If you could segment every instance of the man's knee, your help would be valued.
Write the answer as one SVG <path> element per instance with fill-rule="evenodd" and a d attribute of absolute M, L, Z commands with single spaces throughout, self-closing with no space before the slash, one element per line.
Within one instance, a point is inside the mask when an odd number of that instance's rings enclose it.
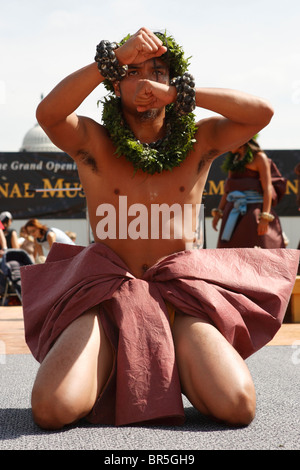
<path fill-rule="evenodd" d="M 215 418 L 233 425 L 248 425 L 254 418 L 256 405 L 255 390 L 253 382 L 249 372 L 239 357 L 221 336 L 212 335 L 215 330 L 211 325 L 204 323 L 199 327 L 195 319 L 181 316 L 177 318 L 173 332 L 175 343 L 176 355 L 183 391 L 198 410 Z M 209 346 L 214 343 L 217 347 L 222 339 L 224 343 L 224 353 L 228 359 L 223 360 L 222 367 L 215 360 L 215 351 L 205 345 L 209 333 L 212 340 Z M 189 336 L 182 333 L 184 323 L 191 328 Z M 190 349 L 193 338 L 197 339 L 194 349 Z M 222 358 L 222 352 L 220 348 L 217 357 Z M 228 374 L 223 373 L 228 366 Z M 203 341 L 203 347 L 199 340 Z M 201 333 L 205 332 L 206 336 Z"/>
<path fill-rule="evenodd" d="M 193 405 L 199 412 L 211 417 L 212 418 L 230 425 L 239 426 L 246 426 L 250 424 L 255 417 L 256 405 L 255 394 L 245 389 L 232 391 L 228 396 L 225 392 L 221 398 L 213 402 L 205 400 L 202 395 L 197 393 L 197 390 L 192 390 L 191 394 L 185 393 Z"/>
<path fill-rule="evenodd" d="M 229 424 L 245 426 L 251 423 L 255 416 L 256 407 L 256 403 L 255 392 L 251 384 L 244 386 L 239 389 L 234 391 L 228 398 L 224 400 L 224 403 L 219 412 L 218 418 L 224 421 Z"/>
<path fill-rule="evenodd" d="M 74 402 L 63 397 L 58 396 L 55 394 L 51 395 L 44 391 L 34 387 L 32 393 L 32 412 L 35 423 L 40 427 L 44 429 L 60 429 L 65 426 L 75 422 L 87 414 L 88 414 L 89 410 L 85 412 Z"/>

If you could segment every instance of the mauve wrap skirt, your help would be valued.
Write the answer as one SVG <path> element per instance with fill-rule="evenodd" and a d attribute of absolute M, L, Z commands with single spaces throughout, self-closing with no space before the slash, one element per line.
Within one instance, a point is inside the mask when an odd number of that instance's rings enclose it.
<path fill-rule="evenodd" d="M 121 259 L 111 249 L 100 243 L 94 243 L 87 247 L 73 246 L 54 243 L 45 264 L 25 266 L 21 269 L 22 295 L 26 341 L 33 355 L 39 362 L 43 360 L 61 333 L 78 317 L 95 305 L 99 305 L 99 314 L 102 324 L 115 352 L 114 366 L 109 381 L 86 419 L 93 423 L 120 425 L 148 422 L 170 424 L 182 424 L 185 420 L 168 310 L 165 303 L 186 314 L 206 320 L 215 326 L 242 357 L 246 358 L 268 343 L 280 328 L 294 284 L 299 262 L 298 250 L 280 249 L 269 250 L 253 248 L 223 249 L 208 249 L 178 252 L 163 259 L 145 272 L 143 279 L 135 278 Z"/>

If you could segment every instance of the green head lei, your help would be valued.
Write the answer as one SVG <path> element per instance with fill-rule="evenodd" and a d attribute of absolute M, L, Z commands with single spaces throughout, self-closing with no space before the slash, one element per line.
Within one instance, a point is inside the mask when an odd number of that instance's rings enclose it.
<path fill-rule="evenodd" d="M 231 152 L 228 152 L 224 161 L 221 167 L 223 171 L 228 172 L 228 171 L 235 172 L 241 172 L 245 171 L 245 166 L 253 161 L 256 152 L 259 148 L 255 151 L 249 144 L 252 142 L 254 144 L 258 138 L 258 134 L 256 134 L 248 142 L 244 144 L 246 147 L 246 152 L 241 160 L 238 155 Z"/>
<path fill-rule="evenodd" d="M 167 47 L 167 52 L 158 58 L 162 59 L 168 65 L 169 69 L 170 79 L 183 75 L 187 71 L 190 64 L 189 61 L 190 57 L 185 59 L 183 50 L 181 46 L 177 44 L 172 36 L 167 36 L 166 33 L 155 32 L 154 34 L 162 41 L 164 46 Z M 103 82 L 106 89 L 111 92 L 115 92 L 111 81 L 106 80 Z M 132 36 L 129 34 L 121 40 L 119 44 L 121 46 Z"/>
<path fill-rule="evenodd" d="M 164 170 L 172 170 L 173 167 L 179 166 L 193 146 L 196 127 L 193 113 L 181 116 L 177 115 L 174 110 L 174 104 L 166 105 L 166 126 L 167 130 L 165 138 L 152 144 L 144 144 L 137 140 L 131 130 L 126 123 L 122 113 L 121 103 L 121 99 L 109 94 L 102 102 L 103 106 L 103 112 L 102 117 L 103 123 L 109 132 L 112 140 L 116 147 L 116 155 L 119 157 L 124 155 L 126 159 L 132 163 L 135 170 L 141 169 L 143 171 L 151 174 L 160 173 Z M 161 40 L 168 50 L 160 58 L 165 61 L 169 68 L 170 79 L 182 75 L 187 71 L 189 64 L 189 58 L 185 60 L 183 50 L 175 41 L 173 37 L 162 33 L 155 33 Z M 113 84 L 108 80 L 104 80 L 104 85 L 109 92 L 114 92 Z M 121 46 L 129 39 L 130 35 L 127 35 L 120 43 Z"/>

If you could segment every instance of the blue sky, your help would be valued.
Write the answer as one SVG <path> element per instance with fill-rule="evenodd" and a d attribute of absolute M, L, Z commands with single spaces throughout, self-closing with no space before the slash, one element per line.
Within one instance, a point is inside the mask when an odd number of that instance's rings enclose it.
<path fill-rule="evenodd" d="M 101 0 L 0 0 L 0 151 L 19 151 L 24 135 L 35 123 L 35 110 L 42 94 L 46 94 L 66 75 L 93 61 L 96 44 L 102 39 L 117 41 L 129 32 L 133 33 L 144 25 L 153 30 L 167 30 L 183 46 L 187 56 L 192 56 L 190 70 L 195 75 L 197 86 L 224 87 L 238 89 L 267 98 L 275 108 L 275 114 L 271 123 L 260 135 L 260 143 L 264 149 L 300 149 L 300 0 L 191 0 L 187 2 L 176 0 L 109 0 L 105 2 Z M 105 96 L 105 89 L 100 86 L 94 91 L 80 108 L 79 112 L 100 121 L 102 112 L 97 107 L 97 100 Z M 207 117 L 210 113 L 200 109 L 196 113 L 198 118 Z"/>

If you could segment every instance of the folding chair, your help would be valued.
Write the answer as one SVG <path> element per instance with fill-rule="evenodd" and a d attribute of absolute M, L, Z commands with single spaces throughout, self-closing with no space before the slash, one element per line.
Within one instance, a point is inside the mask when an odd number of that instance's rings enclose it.
<path fill-rule="evenodd" d="M 22 304 L 21 285 L 21 277 L 20 270 L 21 266 L 29 265 L 33 263 L 27 252 L 21 249 L 10 249 L 5 252 L 1 261 L 0 268 L 0 292 L 2 292 L 2 306 L 4 306 L 10 297 L 17 297 Z"/>

